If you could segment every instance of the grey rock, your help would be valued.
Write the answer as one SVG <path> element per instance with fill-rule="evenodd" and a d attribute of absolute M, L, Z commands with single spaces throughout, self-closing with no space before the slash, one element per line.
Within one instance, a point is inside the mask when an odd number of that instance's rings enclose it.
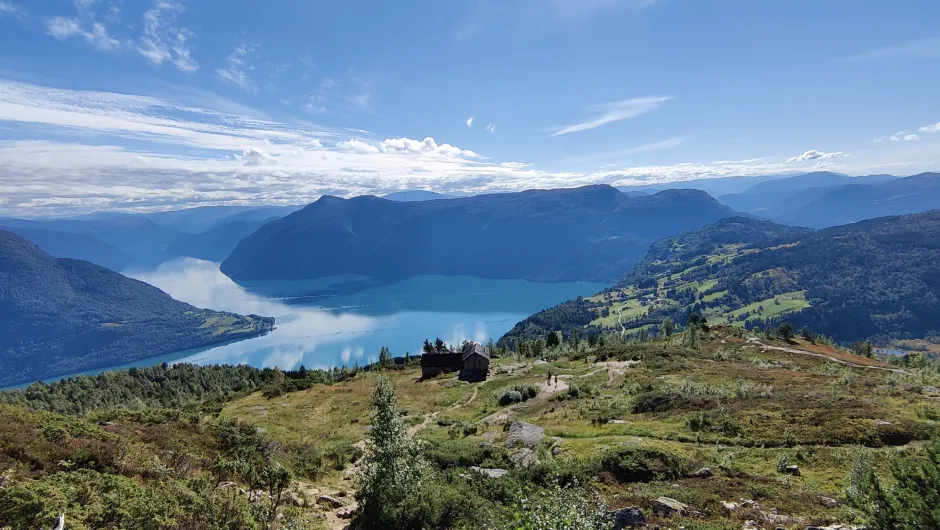
<path fill-rule="evenodd" d="M 632 507 L 622 509 L 613 511 L 610 512 L 614 523 L 613 530 L 623 530 L 628 527 L 641 526 L 645 525 L 646 521 L 645 517 L 639 508 Z"/>
<path fill-rule="evenodd" d="M 317 497 L 317 504 L 324 505 L 335 509 L 344 506 L 344 503 L 340 500 L 334 497 L 327 495 L 321 495 Z"/>
<path fill-rule="evenodd" d="M 747 520 L 743 526 L 743 530 L 760 530 L 760 526 L 759 525 L 756 521 L 752 520 Z"/>
<path fill-rule="evenodd" d="M 473 465 L 470 469 L 474 471 L 482 474 L 490 478 L 500 478 L 504 476 L 510 472 L 503 469 L 493 469 L 481 468 Z"/>
<path fill-rule="evenodd" d="M 795 465 L 788 465 L 784 468 L 784 472 L 791 475 L 795 476 L 799 476 L 800 475 L 800 471 L 799 466 Z"/>
<path fill-rule="evenodd" d="M 497 433 L 492 431 L 488 431 L 482 435 L 482 437 L 486 442 L 491 443 L 495 440 L 498 434 Z"/>
<path fill-rule="evenodd" d="M 525 468 L 537 462 L 536 453 L 530 449 L 525 448 L 510 456 L 510 459 L 514 466 L 520 468 Z"/>
<path fill-rule="evenodd" d="M 713 473 L 711 469 L 707 467 L 704 467 L 692 474 L 693 477 L 698 478 L 708 478 L 713 476 Z"/>
<path fill-rule="evenodd" d="M 829 508 L 833 508 L 838 507 L 841 503 L 836 499 L 829 497 L 823 496 L 819 497 L 820 502 L 824 507 Z"/>
<path fill-rule="evenodd" d="M 924 386 L 922 389 L 922 393 L 927 395 L 934 396 L 940 396 L 940 388 L 939 388 L 935 386 Z"/>
<path fill-rule="evenodd" d="M 554 447 L 553 445 L 551 452 L 553 456 L 556 456 L 564 452 L 564 450 L 561 446 L 557 445 L 555 445 Z"/>
<path fill-rule="evenodd" d="M 702 515 L 701 512 L 694 510 L 687 505 L 675 499 L 667 497 L 659 497 L 654 502 L 654 512 L 664 518 L 672 515 L 676 515 L 690 517 L 697 517 Z"/>
<path fill-rule="evenodd" d="M 544 437 L 544 428 L 528 423 L 520 421 L 516 421 L 510 424 L 506 442 L 506 448 L 513 448 L 519 446 L 531 449 L 537 447 Z"/>

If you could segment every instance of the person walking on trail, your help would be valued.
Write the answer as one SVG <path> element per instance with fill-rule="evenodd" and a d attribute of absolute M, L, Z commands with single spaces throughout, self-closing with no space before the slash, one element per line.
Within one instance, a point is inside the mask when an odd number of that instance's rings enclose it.
<path fill-rule="evenodd" d="M 550 370 L 548 373 L 547 386 L 550 385 L 551 385 L 552 376 L 552 372 Z"/>

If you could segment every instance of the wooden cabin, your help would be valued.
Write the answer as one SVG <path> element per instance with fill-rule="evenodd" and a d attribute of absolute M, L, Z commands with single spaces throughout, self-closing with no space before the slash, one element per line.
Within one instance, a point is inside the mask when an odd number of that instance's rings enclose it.
<path fill-rule="evenodd" d="M 478 382 L 485 381 L 489 372 L 490 350 L 478 342 L 472 342 L 464 345 L 460 352 L 426 353 L 421 356 L 422 379 L 432 378 L 444 373 L 457 371 L 459 380 L 471 382 Z"/>

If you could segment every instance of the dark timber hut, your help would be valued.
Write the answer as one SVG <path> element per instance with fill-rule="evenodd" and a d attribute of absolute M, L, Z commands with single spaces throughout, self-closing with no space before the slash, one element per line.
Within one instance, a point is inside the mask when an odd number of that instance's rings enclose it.
<path fill-rule="evenodd" d="M 422 379 L 432 378 L 442 373 L 458 371 L 458 376 L 460 380 L 471 382 L 485 381 L 488 374 L 490 359 L 490 350 L 478 342 L 465 343 L 460 352 L 428 353 L 423 354 L 421 358 Z"/>
<path fill-rule="evenodd" d="M 462 358 L 462 365 L 459 374 L 459 379 L 464 381 L 473 382 L 481 382 L 486 380 L 488 374 L 490 361 L 490 350 L 478 342 L 474 342 L 468 343 L 463 347 L 461 352 Z"/>

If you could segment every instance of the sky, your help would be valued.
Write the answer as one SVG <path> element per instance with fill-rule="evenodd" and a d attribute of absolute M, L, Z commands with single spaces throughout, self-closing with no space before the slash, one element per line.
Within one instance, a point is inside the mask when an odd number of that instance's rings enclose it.
<path fill-rule="evenodd" d="M 0 0 L 0 214 L 35 217 L 107 210 L 149 210 L 220 204 L 300 204 L 326 194 L 346 196 L 414 189 L 469 194 L 604 183 L 625 186 L 719 177 L 780 174 L 827 170 L 856 175 L 879 173 L 907 175 L 940 169 L 940 3 L 935 0 L 879 1 L 819 0 L 413 0 L 409 2 L 281 0 L 261 3 L 237 0 Z"/>

